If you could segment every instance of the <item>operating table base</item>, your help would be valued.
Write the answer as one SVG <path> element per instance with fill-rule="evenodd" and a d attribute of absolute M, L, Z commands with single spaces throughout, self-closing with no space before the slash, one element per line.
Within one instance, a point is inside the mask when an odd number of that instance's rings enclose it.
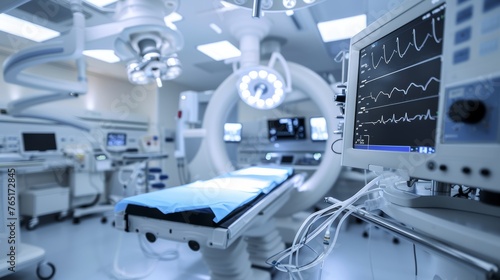
<path fill-rule="evenodd" d="M 252 264 L 249 259 L 249 254 L 247 251 L 247 242 L 241 237 L 224 250 L 206 247 L 202 248 L 202 255 L 204 260 L 211 272 L 211 280 L 270 280 L 271 278 L 270 273 L 263 270 L 252 268 Z"/>

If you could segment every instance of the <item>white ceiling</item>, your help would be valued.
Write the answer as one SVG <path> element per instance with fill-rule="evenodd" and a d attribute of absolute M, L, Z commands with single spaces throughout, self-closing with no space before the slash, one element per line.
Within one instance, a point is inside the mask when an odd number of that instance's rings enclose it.
<path fill-rule="evenodd" d="M 272 25 L 269 36 L 281 38 L 285 41 L 281 48 L 281 52 L 285 59 L 305 66 L 320 74 L 333 73 L 336 79 L 340 80 L 341 64 L 334 62 L 333 57 L 342 49 L 348 49 L 348 40 L 339 42 L 324 44 L 321 39 L 316 24 L 318 22 L 366 13 L 369 23 L 384 12 L 388 5 L 389 0 L 352 0 L 348 1 L 330 0 L 324 0 L 309 8 L 298 10 L 290 17 L 282 13 L 266 13 L 265 17 L 271 19 Z M 219 0 L 179 0 L 179 7 L 177 11 L 184 18 L 175 24 L 184 37 L 185 43 L 183 49 L 177 54 L 183 66 L 183 74 L 178 78 L 170 82 L 177 83 L 198 91 L 214 89 L 231 73 L 232 67 L 222 62 L 217 62 L 206 56 L 196 49 L 197 45 L 223 40 L 228 40 L 238 47 L 238 41 L 229 33 L 225 17 L 225 13 L 220 11 L 221 5 Z M 64 0 L 32 0 L 27 5 L 31 5 L 30 12 L 19 8 L 7 12 L 26 19 L 31 19 L 48 27 L 61 31 L 67 30 L 71 24 L 71 20 L 60 18 L 58 23 L 43 20 L 43 15 L 48 18 L 49 14 L 63 15 Z M 88 58 L 88 70 L 95 73 L 126 79 L 125 63 L 108 64 Z M 0 32 L 0 48 L 8 54 L 34 44 L 30 41 Z M 87 17 L 87 26 L 97 25 L 111 21 L 112 14 L 103 12 L 86 5 L 84 9 Z M 223 32 L 218 34 L 208 27 L 210 23 L 215 23 L 221 27 Z M 3 4 L 7 5 L 15 0 L 1 1 L 0 12 Z M 247 9 L 248 17 L 251 17 L 251 11 Z M 42 15 L 42 21 L 39 17 L 35 15 Z"/>

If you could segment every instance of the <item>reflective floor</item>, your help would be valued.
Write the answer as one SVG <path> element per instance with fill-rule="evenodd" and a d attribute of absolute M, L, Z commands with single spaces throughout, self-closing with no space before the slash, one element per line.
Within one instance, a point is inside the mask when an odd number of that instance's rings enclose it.
<path fill-rule="evenodd" d="M 21 230 L 22 242 L 42 247 L 46 250 L 46 259 L 56 266 L 56 275 L 51 279 L 58 280 L 85 280 L 129 279 L 133 278 L 138 279 L 164 280 L 209 279 L 208 270 L 201 257 L 201 253 L 191 251 L 186 244 L 162 240 L 155 243 L 154 251 L 163 255 L 165 260 L 158 261 L 145 257 L 140 248 L 139 240 L 135 234 L 123 233 L 113 228 L 110 223 L 102 224 L 99 216 L 83 218 L 77 226 L 69 219 L 61 222 L 57 222 L 47 218 L 33 231 Z M 395 244 L 391 235 L 384 231 L 353 220 L 342 228 L 337 244 L 332 253 L 324 263 L 322 269 L 317 267 L 303 275 L 303 279 L 340 279 L 344 280 L 373 279 L 415 279 L 415 266 L 413 245 L 405 241 Z M 2 279 L 8 280 L 21 279 L 36 279 L 36 266 L 19 271 Z M 286 273 L 275 272 L 272 279 L 292 279 Z M 363 232 L 369 230 L 369 238 L 363 237 Z"/>

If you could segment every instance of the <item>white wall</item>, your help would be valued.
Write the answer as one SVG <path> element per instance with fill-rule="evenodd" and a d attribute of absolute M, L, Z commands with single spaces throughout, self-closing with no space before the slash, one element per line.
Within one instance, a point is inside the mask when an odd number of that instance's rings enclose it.
<path fill-rule="evenodd" d="M 162 88 L 158 89 L 157 104 L 156 102 L 157 118 L 158 121 L 156 126 L 158 131 L 162 137 L 162 142 L 166 135 L 164 134 L 165 130 L 171 131 L 175 131 L 176 127 L 176 119 L 178 108 L 180 93 L 190 89 L 176 84 L 172 81 L 164 83 Z M 168 186 L 177 186 L 181 184 L 178 172 L 177 161 L 174 156 L 175 146 L 175 142 L 164 142 L 163 151 L 168 154 L 168 158 L 162 161 L 162 166 L 163 172 L 169 176 L 167 183 Z"/>

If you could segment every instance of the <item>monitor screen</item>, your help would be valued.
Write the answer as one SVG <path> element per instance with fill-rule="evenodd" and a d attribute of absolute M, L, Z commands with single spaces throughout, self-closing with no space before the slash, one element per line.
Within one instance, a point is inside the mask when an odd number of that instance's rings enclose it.
<path fill-rule="evenodd" d="M 23 149 L 24 152 L 42 152 L 57 151 L 57 146 L 56 137 L 55 133 L 22 133 Z"/>
<path fill-rule="evenodd" d="M 106 142 L 108 147 L 125 147 L 126 145 L 126 140 L 127 136 L 126 133 L 108 133 L 107 136 L 107 140 Z"/>
<path fill-rule="evenodd" d="M 310 128 L 311 132 L 310 133 L 310 137 L 312 141 L 326 141 L 328 138 L 326 119 L 323 117 L 312 117 L 314 118 L 310 118 Z"/>
<path fill-rule="evenodd" d="M 283 155 L 281 158 L 281 164 L 292 164 L 294 159 L 294 156 L 292 155 Z"/>
<path fill-rule="evenodd" d="M 415 158 L 414 154 L 423 155 L 423 162 L 436 152 L 436 132 L 437 126 L 444 36 L 445 8 L 443 1 L 437 4 L 421 1 L 416 4 L 409 4 L 398 9 L 399 13 L 394 13 L 382 18 L 351 39 L 349 72 L 344 135 L 344 145 L 342 163 L 347 166 L 363 168 L 367 169 L 373 166 L 402 169 L 412 172 L 416 163 L 408 163 Z"/>
<path fill-rule="evenodd" d="M 500 167 L 497 163 L 500 152 L 500 111 L 498 106 L 500 98 L 500 73 L 497 68 L 500 57 L 500 49 L 496 47 L 500 32 L 500 28 L 492 29 L 485 23 L 484 18 L 500 19 L 500 5 L 485 4 L 499 1 L 482 1 L 406 0 L 353 37 L 350 46 L 342 157 L 343 166 L 376 170 L 393 169 L 408 177 L 472 186 L 500 192 Z"/>
<path fill-rule="evenodd" d="M 282 118 L 278 119 L 268 120 L 268 128 L 269 140 L 272 142 L 279 140 L 299 140 L 306 139 L 305 124 L 305 119 L 302 117 L 292 117 L 290 118 Z"/>
<path fill-rule="evenodd" d="M 358 76 L 356 96 L 355 127 L 354 149 L 362 149 L 407 152 L 434 153 L 441 69 L 441 61 L 444 19 L 444 8 L 435 13 L 428 11 L 385 36 L 371 43 L 359 51 Z"/>
<path fill-rule="evenodd" d="M 224 134 L 223 138 L 225 142 L 241 142 L 242 136 L 241 138 L 242 132 L 242 124 L 238 123 L 225 123 L 224 126 Z"/>

